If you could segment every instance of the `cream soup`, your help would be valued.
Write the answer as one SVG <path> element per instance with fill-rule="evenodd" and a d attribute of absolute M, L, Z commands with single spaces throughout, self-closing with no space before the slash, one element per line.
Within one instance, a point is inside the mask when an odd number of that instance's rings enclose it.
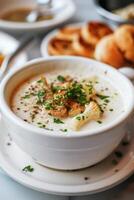
<path fill-rule="evenodd" d="M 41 128 L 52 131 L 56 130 L 64 133 L 68 135 L 70 130 L 79 131 L 95 129 L 104 126 L 114 120 L 120 115 L 124 112 L 123 98 L 120 93 L 117 89 L 113 87 L 112 83 L 105 78 L 101 76 L 93 76 L 85 77 L 80 74 L 73 72 L 74 73 L 68 71 L 61 71 L 46 73 L 32 78 L 22 84 L 18 87 L 16 91 L 13 95 L 11 99 L 11 107 L 14 113 L 19 117 L 26 122 Z"/>

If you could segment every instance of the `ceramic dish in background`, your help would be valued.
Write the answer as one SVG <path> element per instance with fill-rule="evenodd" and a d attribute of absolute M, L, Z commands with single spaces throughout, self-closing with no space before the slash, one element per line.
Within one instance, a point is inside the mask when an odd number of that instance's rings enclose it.
<path fill-rule="evenodd" d="M 66 21 L 73 16 L 73 15 L 75 11 L 75 6 L 72 0 L 60 0 L 63 5 L 63 3 L 65 4 L 62 10 L 58 13 L 56 15 L 53 19 L 49 20 L 42 21 L 33 23 L 25 23 L 19 22 L 21 23 L 8 21 L 2 20 L 0 20 L 0 29 L 13 33 L 17 33 L 28 32 L 34 33 L 43 31 L 44 32 L 48 31 L 49 29 Z M 12 1 L 8 0 L 2 1 L 4 0 L 0 0 L 0 6 L 1 4 L 0 10 L 1 14 L 8 10 L 9 12 L 10 8 L 12 10 L 18 8 L 25 8 L 29 7 L 31 8 L 35 7 L 36 3 L 36 1 L 34 0 L 28 0 L 30 1 L 24 0 L 14 0 Z M 56 0 L 58 4 L 59 4 L 59 0 Z"/>
<path fill-rule="evenodd" d="M 16 39 L 7 34 L 3 32 L 0 32 L 0 51 L 4 56 L 5 57 L 11 53 L 15 50 L 19 43 Z M 12 62 L 11 66 L 11 70 L 18 67 L 23 64 L 27 61 L 27 56 L 25 52 L 23 52 L 19 55 L 18 55 L 14 61 L 15 62 Z M 0 78 L 3 72 L 2 68 L 0 68 Z"/>
<path fill-rule="evenodd" d="M 0 96 L 0 100 L 2 117 L 7 129 L 13 138 L 16 144 L 38 162 L 49 167 L 59 169 L 68 169 L 68 170 L 84 168 L 85 167 L 90 166 L 104 159 L 115 149 L 122 139 L 124 137 L 126 124 L 130 117 L 134 107 L 134 91 L 132 83 L 126 78 L 113 68 L 109 66 L 102 63 L 98 62 L 92 60 L 79 57 L 68 56 L 64 57 L 59 56 L 42 59 L 36 59 L 24 65 L 22 69 L 15 70 L 6 76 L 1 85 Z M 78 133 L 69 130 L 70 135 L 61 134 L 60 132 L 56 131 L 51 132 L 47 130 L 39 128 L 30 124 L 25 122 L 14 114 L 9 105 L 9 100 L 12 94 L 18 85 L 24 81 L 32 76 L 37 75 L 49 70 L 50 66 L 55 68 L 65 68 L 77 66 L 81 69 L 86 69 L 86 73 L 94 70 L 94 72 L 98 71 L 98 74 L 103 76 L 107 70 L 107 77 L 112 83 L 116 83 L 115 88 L 120 91 L 123 96 L 125 96 L 125 110 L 116 120 L 112 121 L 105 125 L 101 127 L 96 128 L 93 130 L 78 131 L 80 132 Z"/>
<path fill-rule="evenodd" d="M 132 0 L 119 0 L 121 1 L 113 0 L 94 0 L 94 2 L 98 12 L 103 18 L 104 19 L 109 23 L 117 25 L 129 23 L 132 24 L 134 24 L 134 19 L 132 20 L 128 20 L 124 19 L 117 15 L 113 13 L 112 12 L 112 11 L 117 9 L 122 8 L 129 5 L 130 4 L 134 3 L 134 1 Z"/>

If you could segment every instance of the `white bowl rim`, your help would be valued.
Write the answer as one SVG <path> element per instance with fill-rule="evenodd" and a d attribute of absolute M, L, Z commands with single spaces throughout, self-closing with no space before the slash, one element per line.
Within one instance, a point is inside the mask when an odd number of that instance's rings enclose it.
<path fill-rule="evenodd" d="M 12 70 L 2 81 L 1 85 L 0 86 L 0 103 L 2 112 L 5 114 L 8 119 L 12 121 L 19 126 L 26 130 L 30 131 L 34 134 L 45 135 L 49 137 L 70 138 L 78 138 L 96 135 L 102 133 L 102 134 L 106 131 L 110 130 L 118 125 L 127 119 L 134 109 L 134 89 L 133 85 L 130 80 L 120 73 L 117 70 L 110 66 L 106 64 L 86 58 L 73 56 L 52 56 L 54 57 L 42 58 L 37 58 L 28 62 L 22 66 L 17 69 Z M 10 108 L 7 104 L 4 96 L 5 92 L 4 90 L 6 85 L 14 75 L 27 68 L 35 64 L 36 64 L 49 61 L 67 60 L 71 60 L 72 59 L 78 61 L 78 60 L 82 60 L 88 62 L 97 63 L 103 67 L 110 71 L 112 71 L 122 78 L 124 82 L 125 82 L 129 85 L 131 92 L 132 99 L 129 103 L 128 109 L 113 122 L 109 124 L 99 128 L 99 130 L 91 130 L 93 131 L 88 130 L 84 131 L 78 131 L 77 135 L 76 132 L 77 131 L 73 131 L 69 130 L 70 133 L 74 133 L 70 135 L 64 134 L 63 133 L 62 135 L 60 131 L 54 131 L 54 134 L 51 134 L 51 132 L 48 133 L 48 131 L 44 129 L 39 128 L 22 120 L 22 119 L 15 115 L 15 114 Z"/>
<path fill-rule="evenodd" d="M 66 21 L 73 16 L 76 10 L 75 4 L 74 4 L 72 0 L 66 0 L 67 5 L 68 5 L 65 9 L 69 8 L 68 9 L 68 11 L 64 17 L 53 18 L 52 20 L 47 20 L 33 23 L 19 22 L 21 23 L 17 22 L 14 22 L 2 20 L 0 18 L 0 27 L 3 28 L 13 29 L 20 30 L 25 29 L 29 30 L 39 28 L 48 28 L 54 26 L 55 26 L 64 22 L 65 21 Z"/>

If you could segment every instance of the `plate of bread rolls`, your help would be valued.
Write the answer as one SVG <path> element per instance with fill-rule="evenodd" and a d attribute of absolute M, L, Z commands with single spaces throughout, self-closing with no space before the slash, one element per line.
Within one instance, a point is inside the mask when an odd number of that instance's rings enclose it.
<path fill-rule="evenodd" d="M 96 21 L 89 21 L 91 22 L 68 25 L 57 30 L 50 32 L 43 40 L 41 46 L 41 53 L 43 57 L 46 56 L 69 55 L 77 56 L 81 56 L 94 59 L 108 64 L 118 69 L 124 66 L 129 66 L 134 67 L 134 25 L 122 25 L 114 29 L 108 25 L 102 22 Z"/>

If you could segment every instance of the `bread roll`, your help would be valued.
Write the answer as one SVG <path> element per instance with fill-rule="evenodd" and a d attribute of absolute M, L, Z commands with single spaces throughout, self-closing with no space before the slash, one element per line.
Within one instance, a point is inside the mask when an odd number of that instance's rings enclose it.
<path fill-rule="evenodd" d="M 101 38 L 107 35 L 112 33 L 113 32 L 112 29 L 105 24 L 100 22 L 90 22 L 86 24 L 81 30 L 81 34 L 83 39 L 86 43 L 91 44 L 95 46 L 99 41 Z"/>
<path fill-rule="evenodd" d="M 95 50 L 95 54 L 94 55 L 96 59 L 102 62 L 106 63 L 115 67 L 118 68 L 123 66 L 125 62 L 125 60 L 115 41 L 114 36 L 112 33 L 111 35 L 107 36 L 106 36 L 102 39 L 100 41 L 97 45 Z"/>
<path fill-rule="evenodd" d="M 51 55 L 76 55 L 76 53 L 72 46 L 72 42 L 71 41 L 58 39 L 56 37 L 54 38 L 49 42 L 48 47 L 48 53 Z"/>
<path fill-rule="evenodd" d="M 61 28 L 58 32 L 58 33 L 56 37 L 59 39 L 72 41 L 75 36 L 80 34 L 80 28 L 69 26 L 68 26 Z"/>
<path fill-rule="evenodd" d="M 123 25 L 118 28 L 116 30 L 114 34 L 115 38 L 115 40 L 120 50 L 123 52 L 126 59 L 134 63 L 134 25 Z"/>
<path fill-rule="evenodd" d="M 81 37 L 82 36 L 76 36 L 73 41 L 72 45 L 74 49 L 77 53 L 79 56 L 83 56 L 86 57 L 93 58 L 94 52 L 94 47 L 92 45 L 85 43 Z"/>

